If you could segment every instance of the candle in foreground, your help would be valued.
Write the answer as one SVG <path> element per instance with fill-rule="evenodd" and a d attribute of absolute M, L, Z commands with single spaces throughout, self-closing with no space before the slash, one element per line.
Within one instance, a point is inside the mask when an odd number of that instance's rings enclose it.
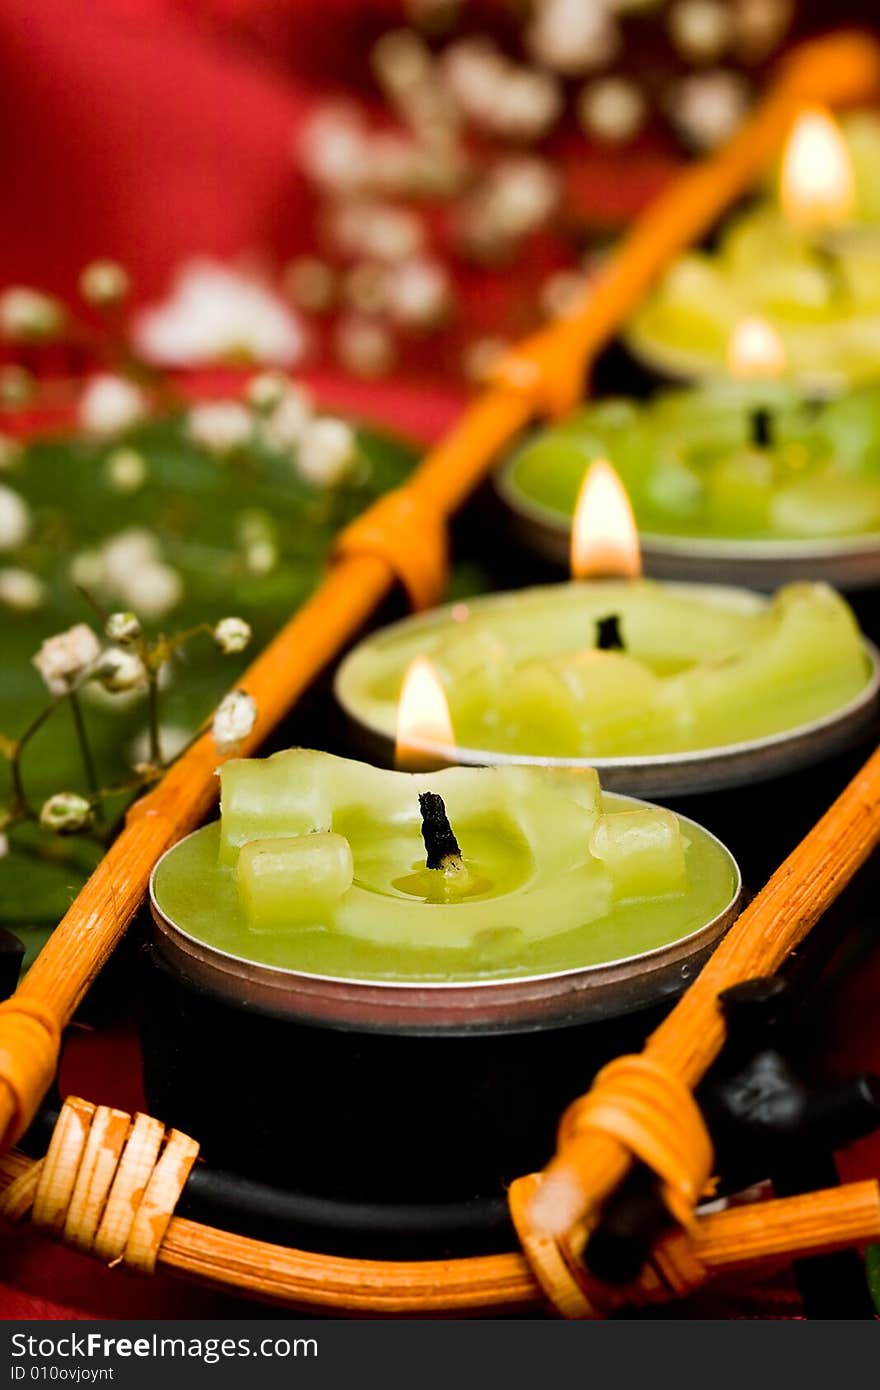
<path fill-rule="evenodd" d="M 155 904 L 180 930 L 218 950 L 261 964 L 334 977 L 399 981 L 491 980 L 557 972 L 633 957 L 687 937 L 727 909 L 738 889 L 738 870 L 725 849 L 704 830 L 668 810 L 602 792 L 595 772 L 528 768 L 453 769 L 417 775 L 386 771 L 319 752 L 293 749 L 265 759 L 235 760 L 222 765 L 222 818 L 177 845 L 158 865 L 153 886 Z"/>
<path fill-rule="evenodd" d="M 735 323 L 747 314 L 757 313 L 772 319 L 782 338 L 793 378 L 815 391 L 836 392 L 851 384 L 877 380 L 877 347 L 880 340 L 880 196 L 876 173 L 880 160 L 880 118 L 870 113 L 845 117 L 839 130 L 828 114 L 807 111 L 795 125 L 783 158 L 780 188 L 728 223 L 715 247 L 704 252 L 689 252 L 673 265 L 631 324 L 626 337 L 636 353 L 673 375 L 691 377 L 724 375 L 727 344 Z"/>

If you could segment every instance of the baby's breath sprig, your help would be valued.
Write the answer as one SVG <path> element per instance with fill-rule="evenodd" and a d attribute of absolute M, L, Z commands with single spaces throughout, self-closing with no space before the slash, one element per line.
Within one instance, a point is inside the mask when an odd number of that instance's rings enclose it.
<path fill-rule="evenodd" d="M 88 835 L 105 845 L 113 835 L 103 826 L 103 803 L 110 799 L 140 792 L 157 780 L 176 758 L 165 758 L 162 743 L 161 706 L 163 669 L 196 636 L 209 636 L 223 654 L 239 654 L 251 640 L 251 626 L 239 616 L 226 616 L 213 625 L 205 622 L 170 635 L 148 636 L 138 615 L 132 611 L 107 612 L 88 592 L 79 590 L 101 620 L 104 641 L 91 626 L 83 622 L 44 640 L 32 661 L 52 697 L 17 739 L 0 733 L 0 756 L 9 762 L 13 800 L 0 810 L 0 835 L 4 836 L 17 825 L 28 820 L 54 836 Z M 93 682 L 112 695 L 146 689 L 148 711 L 147 759 L 136 764 L 133 778 L 107 786 L 100 786 L 80 697 L 83 688 Z M 62 789 L 45 798 L 38 807 L 26 791 L 22 759 L 31 740 L 63 704 L 69 706 L 84 768 L 85 791 Z M 211 724 L 221 752 L 249 732 L 256 718 L 256 705 L 240 691 L 224 698 Z M 204 730 L 204 725 L 191 739 L 183 742 L 175 754 L 178 758 Z"/>

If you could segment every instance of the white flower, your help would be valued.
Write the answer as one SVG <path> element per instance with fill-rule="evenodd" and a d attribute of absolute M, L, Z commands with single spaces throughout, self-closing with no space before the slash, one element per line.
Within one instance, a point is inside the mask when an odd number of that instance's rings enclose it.
<path fill-rule="evenodd" d="M 116 534 L 106 541 L 101 551 L 104 582 L 111 588 L 121 592 L 126 588 L 136 570 L 158 562 L 161 554 L 158 541 L 154 534 L 145 528 L 131 527 Z"/>
<path fill-rule="evenodd" d="M 695 73 L 684 78 L 671 91 L 668 102 L 670 117 L 684 138 L 700 149 L 712 148 L 731 136 L 746 114 L 750 97 L 750 89 L 747 79 L 742 74 L 720 70 Z"/>
<path fill-rule="evenodd" d="M 4 485 L 0 485 L 0 551 L 13 549 L 23 544 L 29 534 L 31 521 L 28 505 L 19 493 Z"/>
<path fill-rule="evenodd" d="M 645 99 L 636 84 L 622 77 L 610 76 L 598 80 L 586 86 L 579 96 L 577 108 L 579 121 L 586 132 L 600 139 L 613 143 L 625 141 L 633 137 L 644 122 L 646 111 Z"/>
<path fill-rule="evenodd" d="M 0 858 L 3 858 L 7 856 L 9 852 L 9 841 L 8 836 L 4 833 L 0 832 Z"/>
<path fill-rule="evenodd" d="M 0 295 L 0 330 L 5 337 L 13 341 L 48 341 L 55 337 L 64 326 L 66 315 L 63 305 L 52 297 L 29 287 L 16 286 L 8 289 Z"/>
<path fill-rule="evenodd" d="M 141 421 L 146 416 L 146 400 L 139 388 L 124 378 L 109 373 L 96 376 L 89 382 L 82 394 L 79 404 L 79 416 L 82 427 L 90 433 L 102 437 L 110 437 L 125 432 Z"/>
<path fill-rule="evenodd" d="M 389 276 L 388 293 L 388 305 L 392 316 L 400 323 L 414 327 L 430 327 L 442 320 L 449 311 L 451 297 L 449 276 L 444 266 L 438 261 L 421 258 L 413 258 L 397 267 Z"/>
<path fill-rule="evenodd" d="M 68 571 L 71 583 L 75 586 L 90 592 L 104 583 L 106 575 L 102 552 L 98 550 L 87 549 L 77 553 L 72 557 Z"/>
<path fill-rule="evenodd" d="M 244 650 L 251 640 L 252 632 L 250 625 L 240 617 L 230 616 L 219 621 L 216 625 L 213 632 L 214 641 L 224 654 L 235 654 Z"/>
<path fill-rule="evenodd" d="M 91 824 L 93 816 L 91 805 L 87 799 L 77 793 L 69 792 L 60 792 L 49 797 L 44 803 L 41 809 L 39 819 L 42 827 L 60 834 L 73 833 L 86 828 Z"/>
<path fill-rule="evenodd" d="M 395 360 L 395 345 L 391 334 L 384 324 L 368 317 L 357 315 L 349 315 L 340 319 L 336 327 L 335 346 L 340 362 L 350 373 L 367 378 L 379 378 L 391 370 Z"/>
<path fill-rule="evenodd" d="M 248 542 L 245 551 L 245 564 L 249 573 L 258 576 L 267 574 L 276 568 L 279 558 L 278 546 L 270 539 Z"/>
<path fill-rule="evenodd" d="M 419 253 L 426 243 L 426 228 L 422 219 L 414 210 L 389 203 L 372 200 L 357 200 L 342 204 L 336 209 L 329 226 L 330 233 L 338 250 L 344 255 L 361 257 L 388 263 L 393 263 Z"/>
<path fill-rule="evenodd" d="M 277 408 L 293 388 L 289 378 L 280 372 L 267 371 L 258 374 L 251 379 L 246 389 L 246 396 L 249 404 L 258 412 L 266 412 Z"/>
<path fill-rule="evenodd" d="M 694 63 L 711 61 L 719 57 L 730 41 L 733 33 L 734 19 L 732 9 L 719 0 L 680 0 L 670 9 L 668 21 L 670 35 L 677 50 L 687 60 Z"/>
<path fill-rule="evenodd" d="M 200 448 L 217 456 L 223 456 L 234 452 L 248 443 L 253 435 L 253 419 L 247 408 L 241 403 L 234 401 L 217 401 L 194 406 L 188 413 L 186 429 L 189 439 Z"/>
<path fill-rule="evenodd" d="M 221 702 L 215 713 L 212 726 L 212 731 L 218 751 L 222 753 L 234 751 L 238 746 L 253 730 L 257 716 L 257 706 L 252 697 L 242 690 L 234 690 L 227 694 Z"/>
<path fill-rule="evenodd" d="M 163 761 L 173 760 L 183 749 L 192 737 L 192 731 L 179 725 L 161 724 L 158 733 L 159 750 Z M 128 755 L 131 765 L 136 768 L 149 764 L 151 759 L 151 749 L 150 732 L 145 727 L 129 744 Z"/>
<path fill-rule="evenodd" d="M 523 68 L 514 68 L 500 85 L 494 111 L 493 128 L 510 139 L 529 142 L 540 139 L 549 131 L 559 118 L 562 107 L 562 96 L 557 82 L 550 74 Z"/>
<path fill-rule="evenodd" d="M 620 33 L 607 0 L 540 0 L 527 40 L 530 51 L 540 63 L 566 75 L 575 75 L 592 68 L 602 67 L 613 59 L 620 45 Z"/>
<path fill-rule="evenodd" d="M 21 443 L 9 435 L 0 434 L 0 472 L 9 470 L 15 466 L 21 458 L 23 451 Z"/>
<path fill-rule="evenodd" d="M 301 324 L 282 300 L 262 283 L 212 260 L 192 260 L 180 270 L 168 300 L 144 311 L 134 325 L 134 339 L 141 353 L 153 362 L 169 366 L 204 365 L 243 356 L 253 361 L 290 365 L 302 355 L 305 341 Z"/>
<path fill-rule="evenodd" d="M 137 491 L 146 481 L 148 474 L 147 461 L 141 453 L 131 447 L 120 447 L 112 451 L 107 457 L 104 467 L 105 476 L 110 487 L 118 493 L 125 494 Z"/>
<path fill-rule="evenodd" d="M 317 109 L 305 125 L 298 142 L 299 148 L 295 150 L 308 176 L 334 193 L 349 192 L 363 181 L 367 166 L 368 138 L 360 112 L 353 105 L 327 104 Z"/>
<path fill-rule="evenodd" d="M 46 599 L 46 585 L 36 576 L 25 569 L 11 567 L 0 569 L 0 602 L 12 609 L 23 612 L 32 611 L 40 607 Z"/>
<path fill-rule="evenodd" d="M 128 611 L 124 612 L 120 611 L 110 614 L 105 625 L 105 634 L 110 641 L 116 644 L 127 645 L 138 641 L 142 635 L 141 623 L 135 613 Z"/>
<path fill-rule="evenodd" d="M 296 457 L 296 466 L 302 477 L 315 486 L 325 488 L 333 487 L 342 481 L 350 474 L 357 457 L 357 442 L 354 430 L 344 421 L 332 417 L 313 420 L 304 433 Z"/>
<path fill-rule="evenodd" d="M 98 637 L 88 625 L 80 623 L 63 632 L 44 640 L 38 652 L 33 659 L 33 663 L 52 695 L 57 697 L 66 694 L 100 655 L 101 649 Z"/>
<path fill-rule="evenodd" d="M 87 303 L 99 306 L 116 304 L 122 301 L 128 293 L 130 286 L 129 276 L 123 266 L 112 260 L 105 259 L 94 261 L 85 267 L 80 276 L 79 286 L 82 297 Z"/>
<path fill-rule="evenodd" d="M 72 581 L 86 590 L 102 589 L 146 619 L 160 619 L 181 601 L 184 589 L 182 577 L 172 566 L 163 562 L 157 537 L 145 528 L 131 527 L 109 538 L 99 550 L 84 550 L 74 557 L 70 569 Z"/>
<path fill-rule="evenodd" d="M 523 156 L 502 159 L 492 171 L 481 199 L 487 221 L 502 238 L 515 238 L 531 233 L 543 223 L 553 210 L 559 198 L 559 178 L 551 165 L 539 158 Z"/>
<path fill-rule="evenodd" d="M 147 681 L 146 669 L 140 657 L 135 653 L 122 647 L 110 647 L 104 651 L 94 671 L 93 676 L 105 690 L 112 693 L 132 691 L 143 687 Z"/>
<path fill-rule="evenodd" d="M 300 387 L 291 387 L 280 402 L 265 421 L 262 431 L 263 439 L 269 447 L 283 453 L 288 452 L 298 445 L 305 429 L 312 417 L 312 404 L 311 397 L 305 389 Z"/>
<path fill-rule="evenodd" d="M 456 103 L 467 118 L 481 125 L 492 126 L 493 110 L 499 90 L 507 74 L 509 63 L 494 43 L 484 37 L 468 37 L 450 44 L 444 51 L 442 61 L 443 78 Z"/>
<path fill-rule="evenodd" d="M 147 619 L 158 619 L 164 616 L 179 604 L 183 596 L 183 581 L 179 573 L 167 563 L 155 562 L 144 566 L 130 574 L 124 586 L 120 590 L 124 598 Z"/>

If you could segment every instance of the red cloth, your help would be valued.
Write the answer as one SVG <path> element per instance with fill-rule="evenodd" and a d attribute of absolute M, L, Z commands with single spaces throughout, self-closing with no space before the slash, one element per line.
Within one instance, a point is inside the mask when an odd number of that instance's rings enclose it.
<path fill-rule="evenodd" d="M 364 55 L 371 39 L 401 13 L 397 0 L 323 0 L 322 5 L 289 0 L 92 0 L 85 6 L 76 0 L 5 0 L 0 9 L 0 84 L 4 93 L 4 118 L 0 126 L 0 164 L 4 179 L 4 214 L 0 222 L 0 269 L 4 283 L 25 281 L 70 296 L 82 266 L 95 256 L 115 256 L 132 269 L 139 297 L 161 293 L 178 263 L 199 252 L 231 258 L 244 253 L 274 260 L 302 251 L 312 240 L 311 203 L 292 156 L 294 136 L 320 94 L 367 96 Z M 631 214 L 668 174 L 669 158 L 651 140 L 634 162 L 643 164 L 642 179 L 620 179 L 580 141 L 573 165 L 576 194 L 603 218 L 617 221 Z"/>

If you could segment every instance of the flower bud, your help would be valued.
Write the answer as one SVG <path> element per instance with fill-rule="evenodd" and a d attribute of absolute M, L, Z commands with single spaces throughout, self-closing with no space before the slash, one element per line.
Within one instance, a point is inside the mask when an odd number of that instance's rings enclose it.
<path fill-rule="evenodd" d="M 250 625 L 240 617 L 230 616 L 219 621 L 215 627 L 213 633 L 214 640 L 223 654 L 234 654 L 244 651 L 251 639 L 252 633 Z"/>
<path fill-rule="evenodd" d="M 227 694 L 221 702 L 215 713 L 212 726 L 212 731 L 218 751 L 222 753 L 232 752 L 237 748 L 240 742 L 252 732 L 257 718 L 257 706 L 252 697 L 242 690 L 234 690 Z"/>
<path fill-rule="evenodd" d="M 58 697 L 65 695 L 93 664 L 100 653 L 100 645 L 97 635 L 87 624 L 79 623 L 64 632 L 45 639 L 32 662 L 52 695 Z"/>
<path fill-rule="evenodd" d="M 86 798 L 74 792 L 59 792 L 49 797 L 42 806 L 39 818 L 40 824 L 43 828 L 59 834 L 72 834 L 89 827 L 93 819 L 92 807 Z"/>
<path fill-rule="evenodd" d="M 130 287 L 129 276 L 123 266 L 113 260 L 104 259 L 94 261 L 85 267 L 80 276 L 79 285 L 81 295 L 85 302 L 97 306 L 108 306 L 117 304 L 126 298 Z"/>
<path fill-rule="evenodd" d="M 119 611 L 113 613 L 109 616 L 105 626 L 105 634 L 111 642 L 125 646 L 136 642 L 142 637 L 142 629 L 141 624 L 136 614 L 130 611 Z"/>
<path fill-rule="evenodd" d="M 105 460 L 104 473 L 107 483 L 113 491 L 122 494 L 133 493 L 143 486 L 148 476 L 148 467 L 146 459 L 139 451 L 129 447 L 120 447 L 112 451 Z"/>
<path fill-rule="evenodd" d="M 117 693 L 133 690 L 146 684 L 147 676 L 146 669 L 140 657 L 133 652 L 122 647 L 111 647 L 104 652 L 94 674 L 102 687 L 108 692 Z"/>
<path fill-rule="evenodd" d="M 8 289 L 0 295 L 0 328 L 4 337 L 11 341 L 36 343 L 51 341 L 59 335 L 65 325 L 66 315 L 63 304 L 52 297 L 30 287 L 16 286 Z"/>

